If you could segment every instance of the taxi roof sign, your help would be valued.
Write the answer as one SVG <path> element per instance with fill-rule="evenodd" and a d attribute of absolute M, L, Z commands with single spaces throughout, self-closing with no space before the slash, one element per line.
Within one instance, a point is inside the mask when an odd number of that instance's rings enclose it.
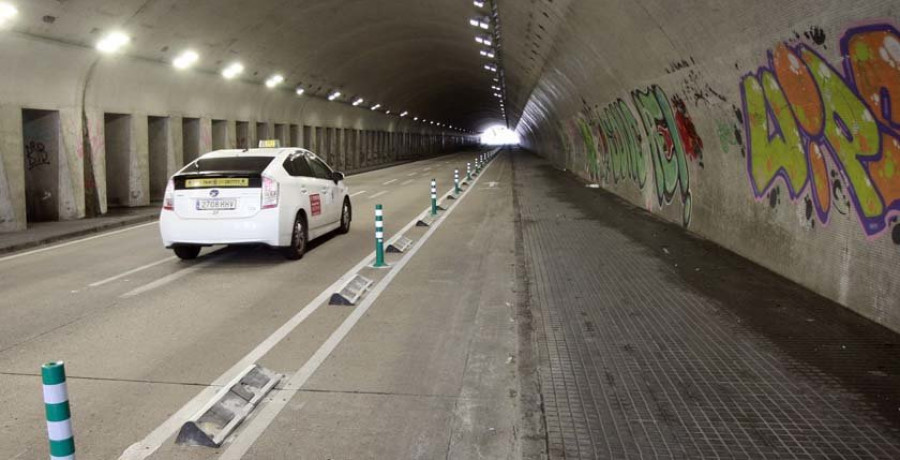
<path fill-rule="evenodd" d="M 263 139 L 265 140 L 259 140 L 258 148 L 281 148 L 281 141 L 278 139 Z"/>

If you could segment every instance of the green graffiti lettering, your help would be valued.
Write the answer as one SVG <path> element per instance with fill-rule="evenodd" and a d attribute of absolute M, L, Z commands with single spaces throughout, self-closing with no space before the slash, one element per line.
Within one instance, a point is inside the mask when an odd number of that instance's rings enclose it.
<path fill-rule="evenodd" d="M 765 70 L 761 72 L 762 82 L 753 76 L 746 76 L 742 82 L 746 108 L 746 122 L 749 129 L 749 160 L 752 185 L 757 196 L 761 196 L 770 186 L 779 173 L 788 186 L 790 196 L 795 197 L 806 184 L 809 175 L 805 154 L 798 129 L 785 96 L 772 72 Z"/>
<path fill-rule="evenodd" d="M 842 77 L 813 52 L 804 48 L 800 56 L 809 67 L 821 94 L 824 105 L 825 119 L 825 136 L 844 169 L 847 178 L 851 183 L 862 212 L 866 217 L 873 217 L 882 215 L 884 211 L 883 203 L 864 166 L 861 161 L 874 159 L 880 151 L 880 135 L 878 126 L 866 105 L 847 85 Z M 856 52 L 864 54 L 858 47 Z M 864 59 L 857 54 L 858 59 Z"/>

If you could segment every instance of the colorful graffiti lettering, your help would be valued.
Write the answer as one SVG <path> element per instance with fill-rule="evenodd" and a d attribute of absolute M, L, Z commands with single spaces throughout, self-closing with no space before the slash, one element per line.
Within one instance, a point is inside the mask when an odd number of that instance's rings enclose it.
<path fill-rule="evenodd" d="M 891 25 L 880 24 L 849 29 L 841 38 L 842 72 L 833 67 L 813 49 L 803 44 L 792 45 L 780 44 L 769 52 L 767 65 L 743 77 L 741 84 L 744 130 L 747 141 L 747 169 L 753 194 L 759 200 L 763 199 L 779 179 L 785 184 L 792 202 L 808 191 L 820 222 L 826 223 L 832 206 L 840 205 L 837 193 L 846 194 L 866 234 L 873 237 L 885 231 L 891 214 L 900 212 L 900 72 L 900 33 Z M 839 172 L 839 177 L 829 178 L 830 164 Z"/>
<path fill-rule="evenodd" d="M 657 86 L 652 86 L 645 91 L 637 90 L 632 92 L 632 98 L 641 118 L 650 146 L 650 156 L 654 171 L 657 196 L 660 206 L 671 203 L 676 192 L 680 193 L 683 205 L 683 225 L 689 226 L 692 208 L 692 199 L 690 189 L 690 175 L 686 154 L 685 141 L 682 136 L 674 113 L 663 90 Z M 702 140 L 699 144 L 702 149 Z"/>
<path fill-rule="evenodd" d="M 689 226 L 692 209 L 690 187 L 689 160 L 702 160 L 703 142 L 699 135 L 683 101 L 677 97 L 669 100 L 661 88 L 653 86 L 644 91 L 638 90 L 631 93 L 633 103 L 637 109 L 637 117 L 625 100 L 618 99 L 601 109 L 586 108 L 575 122 L 577 134 L 570 133 L 571 125 L 561 124 L 558 132 L 560 145 L 568 159 L 573 153 L 573 146 L 570 139 L 579 135 L 584 143 L 585 160 L 586 166 L 584 170 L 594 181 L 609 180 L 616 184 L 626 180 L 636 183 L 643 191 L 648 175 L 648 159 L 652 166 L 656 194 L 660 208 L 671 203 L 678 193 L 683 204 L 683 225 Z"/>

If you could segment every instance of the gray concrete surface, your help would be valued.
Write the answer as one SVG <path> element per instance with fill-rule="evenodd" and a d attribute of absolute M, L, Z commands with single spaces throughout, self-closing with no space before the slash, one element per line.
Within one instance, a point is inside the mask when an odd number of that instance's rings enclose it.
<path fill-rule="evenodd" d="M 774 458 L 897 458 L 900 454 L 900 368 L 895 353 L 900 337 L 895 333 L 734 254 L 622 201 L 606 191 L 591 189 L 538 157 L 521 151 L 513 157 L 519 232 L 528 275 L 541 389 L 550 458 Z"/>
<path fill-rule="evenodd" d="M 125 232 L 1 261 L 0 384 L 4 389 L 0 401 L 12 416 L 0 421 L 0 458 L 40 458 L 46 455 L 38 371 L 41 362 L 63 358 L 67 363 L 78 454 L 85 458 L 113 458 L 146 435 L 372 250 L 373 206 L 377 201 L 385 205 L 387 234 L 394 233 L 428 205 L 429 179 L 436 177 L 442 191 L 448 190 L 453 170 L 472 158 L 469 153 L 406 164 L 349 177 L 357 212 L 351 233 L 318 241 L 302 260 L 292 264 L 273 251 L 212 249 L 194 263 L 177 262 L 161 247 L 155 225 L 139 226 Z M 342 456 L 383 458 L 380 453 L 418 454 L 425 459 L 437 452 L 467 459 L 476 450 L 491 458 L 517 456 L 518 389 L 514 283 L 509 163 L 490 170 L 459 209 L 387 290 L 359 325 L 270 429 L 249 454 L 255 458 L 296 458 L 295 451 L 314 459 L 326 452 Z M 350 312 L 348 307 L 322 307 L 263 358 L 263 364 L 284 372 L 300 366 Z M 167 441 L 158 458 L 216 457 L 216 451 L 179 448 Z M 132 297 L 122 297 L 135 289 L 174 274 L 172 282 Z M 100 285 L 96 283 L 146 265 L 152 266 Z M 384 418 L 393 420 L 390 428 L 374 429 Z M 316 420 L 312 438 L 306 420 Z M 349 427 L 324 436 L 332 426 Z M 288 433 L 294 441 L 285 443 L 278 440 Z M 348 403 L 334 411 L 336 401 Z"/>

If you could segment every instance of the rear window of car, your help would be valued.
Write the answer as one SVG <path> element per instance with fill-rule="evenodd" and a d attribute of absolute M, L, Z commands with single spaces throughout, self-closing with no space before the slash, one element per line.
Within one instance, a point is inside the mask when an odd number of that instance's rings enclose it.
<path fill-rule="evenodd" d="M 274 157 L 264 156 L 243 156 L 239 157 L 224 157 L 200 158 L 183 170 L 181 174 L 204 173 L 238 173 L 261 174 L 268 166 L 273 161 Z"/>

